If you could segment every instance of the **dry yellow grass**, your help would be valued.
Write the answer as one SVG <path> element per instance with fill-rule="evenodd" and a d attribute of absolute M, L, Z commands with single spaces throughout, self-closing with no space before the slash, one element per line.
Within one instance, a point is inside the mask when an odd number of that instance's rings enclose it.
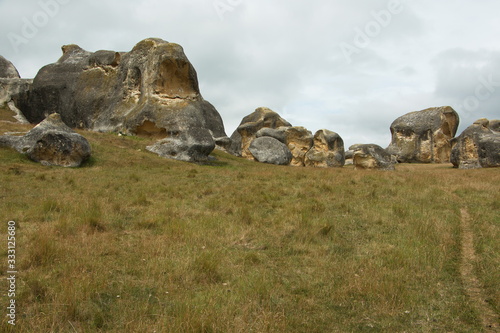
<path fill-rule="evenodd" d="M 349 167 L 338 169 L 312 169 L 274 166 L 254 163 L 216 151 L 217 163 L 201 166 L 163 159 L 144 150 L 148 140 L 83 132 L 93 146 L 94 158 L 85 166 L 78 169 L 43 167 L 8 149 L 0 149 L 0 215 L 2 237 L 6 237 L 7 221 L 17 221 L 18 280 L 16 332 L 482 332 L 481 314 L 465 290 L 460 274 L 462 232 L 459 211 L 466 208 L 471 216 L 477 260 L 474 271 L 489 298 L 488 305 L 498 314 L 500 306 L 499 184 L 500 169 L 458 171 L 447 165 L 399 165 L 395 172 L 356 171 Z M 26 127 L 2 123 L 2 131 L 17 131 Z M 11 328 L 3 319 L 0 331 L 9 332 Z M 4 244 L 0 251 L 6 266 L 7 250 Z M 9 300 L 2 292 L 2 309 Z"/>

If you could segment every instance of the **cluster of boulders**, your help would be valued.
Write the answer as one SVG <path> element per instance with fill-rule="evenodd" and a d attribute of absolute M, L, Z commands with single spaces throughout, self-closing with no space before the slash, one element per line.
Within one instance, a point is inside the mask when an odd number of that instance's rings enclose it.
<path fill-rule="evenodd" d="M 231 137 L 232 143 L 229 152 L 235 155 L 265 163 L 281 165 L 327 167 L 344 167 L 345 159 L 344 141 L 337 133 L 324 129 L 317 131 L 314 135 L 304 127 L 294 127 L 277 113 L 265 107 L 260 107 L 251 114 L 245 117 Z"/>
<path fill-rule="evenodd" d="M 205 162 L 215 147 L 244 158 L 272 164 L 311 167 L 342 167 L 346 164 L 353 164 L 356 169 L 372 169 L 393 170 L 396 163 L 451 163 L 458 168 L 500 167 L 500 121 L 483 119 L 477 121 L 459 136 L 455 137 L 459 123 L 458 113 L 449 106 L 411 112 L 396 119 L 390 127 L 392 138 L 390 145 L 385 149 L 373 144 L 357 144 L 345 151 L 343 139 L 336 133 L 322 128 L 314 134 L 304 127 L 294 126 L 270 109 L 262 107 L 244 118 L 232 136 L 228 139 L 219 113 L 200 93 L 196 71 L 185 55 L 182 46 L 159 39 L 149 38 L 140 42 L 129 52 L 102 51 L 88 52 L 76 45 L 62 46 L 63 56 L 55 63 L 43 67 L 33 80 L 22 79 L 12 63 L 0 56 L 0 111 L 7 111 L 19 122 L 41 123 L 24 136 L 0 136 L 0 145 L 11 147 L 35 160 L 48 165 L 77 166 L 90 157 L 90 145 L 82 136 L 74 132 L 73 128 L 149 137 L 156 141 L 146 149 L 161 156 L 188 162 Z"/>

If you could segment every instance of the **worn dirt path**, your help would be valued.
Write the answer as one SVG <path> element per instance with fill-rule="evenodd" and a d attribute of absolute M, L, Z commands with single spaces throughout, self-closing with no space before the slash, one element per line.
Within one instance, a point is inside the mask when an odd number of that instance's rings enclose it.
<path fill-rule="evenodd" d="M 460 266 L 460 272 L 463 282 L 466 294 L 470 299 L 475 307 L 480 317 L 485 332 L 500 332 L 500 318 L 486 301 L 487 298 L 484 290 L 474 271 L 474 264 L 476 257 L 474 246 L 474 234 L 471 225 L 471 219 L 467 209 L 461 209 L 461 214 L 462 250 L 462 258 Z"/>

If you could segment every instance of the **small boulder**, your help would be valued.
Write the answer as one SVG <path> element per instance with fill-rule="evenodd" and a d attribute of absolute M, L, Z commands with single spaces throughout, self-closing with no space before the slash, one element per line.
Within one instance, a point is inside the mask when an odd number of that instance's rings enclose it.
<path fill-rule="evenodd" d="M 353 151 L 353 163 L 356 169 L 367 169 L 390 170 L 395 170 L 394 165 L 391 159 L 391 155 L 385 150 L 379 146 L 374 144 L 365 144 L 361 145 L 355 145 L 348 148 Z"/>
<path fill-rule="evenodd" d="M 63 123 L 59 114 L 52 114 L 25 135 L 20 137 L 10 136 L 4 136 L 0 137 L 0 145 L 8 146 L 15 149 L 19 152 L 25 154 L 33 161 L 49 166 L 78 167 L 91 156 L 91 147 L 87 140 L 82 136 L 74 131 Z"/>
<path fill-rule="evenodd" d="M 453 146 L 451 154 L 451 162 L 455 168 L 468 169 L 495 167 L 500 167 L 500 132 L 498 132 L 498 120 L 489 121 L 488 119 L 478 119 L 474 124 L 469 127 L 458 137 L 453 140 Z"/>
<path fill-rule="evenodd" d="M 344 143 L 341 137 L 337 133 L 324 129 L 323 129 L 316 132 L 314 136 L 314 142 L 313 147 L 309 150 L 305 156 L 305 166 L 322 167 L 343 167 L 345 163 L 345 156 Z"/>
<path fill-rule="evenodd" d="M 425 109 L 421 111 L 411 112 L 396 119 L 391 126 L 392 141 L 387 150 L 391 155 L 396 156 L 397 161 L 403 163 L 448 163 L 450 158 L 451 148 L 451 139 L 455 136 L 459 123 L 459 117 L 455 110 L 448 106 Z"/>
<path fill-rule="evenodd" d="M 202 128 L 195 128 L 185 131 L 172 131 L 166 132 L 167 137 L 146 148 L 146 149 L 163 157 L 188 162 L 205 162 L 209 160 L 209 155 L 215 148 L 216 144 L 210 131 Z"/>
<path fill-rule="evenodd" d="M 274 138 L 270 137 L 261 137 L 253 140 L 249 147 L 249 151 L 255 159 L 259 162 L 280 165 L 288 165 L 291 163 L 293 156 L 292 154 L 285 144 Z"/>

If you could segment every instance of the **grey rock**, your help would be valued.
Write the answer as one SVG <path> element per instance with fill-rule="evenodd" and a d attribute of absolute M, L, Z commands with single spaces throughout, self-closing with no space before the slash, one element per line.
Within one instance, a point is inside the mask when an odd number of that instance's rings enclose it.
<path fill-rule="evenodd" d="M 231 137 L 233 143 L 230 150 L 231 153 L 237 156 L 241 156 L 245 158 L 253 160 L 254 157 L 249 150 L 250 145 L 256 137 L 258 131 L 263 128 L 271 128 L 275 129 L 282 126 L 291 127 L 291 124 L 285 120 L 277 113 L 268 108 L 262 107 L 256 109 L 253 113 L 243 118 L 240 124 Z"/>
<path fill-rule="evenodd" d="M 495 129 L 498 129 L 496 120 L 491 122 L 487 119 L 479 119 L 461 133 L 462 134 L 453 140 L 453 146 L 451 154 L 451 162 L 455 168 L 466 169 L 470 169 L 494 167 L 500 167 L 500 132 L 494 130 L 490 127 L 491 123 Z"/>
<path fill-rule="evenodd" d="M 20 78 L 20 76 L 17 70 L 13 64 L 2 56 L 0 54 L 0 78 Z"/>
<path fill-rule="evenodd" d="M 205 162 L 209 160 L 209 155 L 214 149 L 216 144 L 210 132 L 202 127 L 198 129 L 192 129 L 185 131 L 173 131 L 167 133 L 167 137 L 159 141 L 152 145 L 147 147 L 148 150 L 157 154 L 163 157 L 189 162 Z"/>
<path fill-rule="evenodd" d="M 216 109 L 202 97 L 199 88 L 197 74 L 180 45 L 152 38 L 140 42 L 129 52 L 120 52 L 102 50 L 93 53 L 84 50 L 76 45 L 63 46 L 63 56 L 55 63 L 43 67 L 34 79 L 28 103 L 21 109 L 28 120 L 36 124 L 48 114 L 60 113 L 63 120 L 68 126 L 106 132 L 121 132 L 127 134 L 150 136 L 159 139 L 166 138 L 166 133 L 180 132 L 179 138 L 191 138 L 193 129 L 205 129 L 219 142 L 227 144 L 228 140 L 224 130 L 222 119 Z M 184 155 L 179 153 L 179 160 Z"/>
<path fill-rule="evenodd" d="M 285 144 L 287 140 L 286 131 L 289 127 L 285 127 L 284 126 L 277 128 L 273 128 L 265 127 L 260 129 L 255 135 L 256 138 L 263 137 L 272 137 Z"/>
<path fill-rule="evenodd" d="M 337 133 L 324 129 L 315 132 L 313 147 L 309 150 L 305 156 L 305 166 L 322 167 L 343 167 L 345 164 L 345 152 L 343 139 Z"/>
<path fill-rule="evenodd" d="M 450 106 L 438 107 L 409 113 L 396 119 L 391 126 L 392 141 L 387 150 L 391 155 L 395 155 L 398 161 L 404 163 L 448 163 L 450 158 L 451 148 L 451 140 L 456 134 L 459 123 L 459 116 Z"/>
<path fill-rule="evenodd" d="M 86 139 L 63 123 L 59 114 L 52 114 L 22 137 L 12 136 L 0 136 L 0 145 L 7 146 L 15 149 L 19 152 L 26 155 L 31 159 L 44 165 L 49 165 L 68 167 L 78 167 L 91 156 L 91 147 Z"/>
<path fill-rule="evenodd" d="M 249 147 L 249 150 L 253 157 L 259 162 L 280 165 L 288 165 L 291 163 L 293 156 L 292 154 L 285 144 L 272 137 L 261 137 L 253 140 L 253 141 Z"/>
<path fill-rule="evenodd" d="M 394 170 L 395 168 L 393 163 L 391 159 L 391 155 L 385 150 L 379 146 L 374 144 L 365 144 L 352 146 L 349 148 L 354 151 L 353 156 L 353 163 L 356 169 L 366 169 L 389 170 Z"/>

